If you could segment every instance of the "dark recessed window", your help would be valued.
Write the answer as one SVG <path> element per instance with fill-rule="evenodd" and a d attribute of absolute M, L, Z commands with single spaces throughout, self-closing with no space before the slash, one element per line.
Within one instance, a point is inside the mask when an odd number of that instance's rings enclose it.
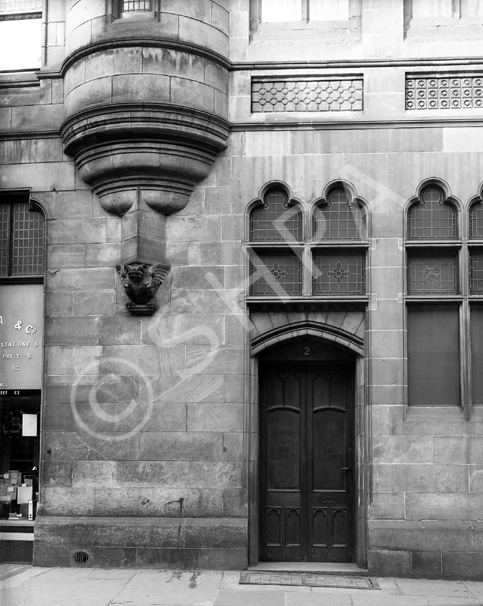
<path fill-rule="evenodd" d="M 0 201 L 0 278 L 43 276 L 44 268 L 44 252 L 45 242 L 44 219 L 40 213 L 32 210 L 28 202 L 13 201 Z"/>
<path fill-rule="evenodd" d="M 255 258 L 252 258 L 251 265 L 251 275 L 252 281 L 251 294 L 256 295 L 276 295 L 281 296 L 302 294 L 302 265 L 299 257 L 293 252 L 289 250 L 282 250 L 280 251 L 259 251 Z"/>
<path fill-rule="evenodd" d="M 438 406 L 456 405 L 460 404 L 460 367 L 459 336 L 459 304 L 443 305 L 430 305 L 411 305 L 408 309 L 408 369 L 409 401 L 410 405 L 429 406 L 440 405 Z"/>
<path fill-rule="evenodd" d="M 443 192 L 441 188 L 434 186 L 428 186 L 422 192 L 420 201 L 411 207 L 408 216 L 408 237 L 412 240 L 432 240 L 453 239 L 457 238 L 457 214 L 455 209 L 451 203 L 445 202 Z"/>
<path fill-rule="evenodd" d="M 302 239 L 302 214 L 298 207 L 289 205 L 288 197 L 284 191 L 276 189 L 268 192 L 264 199 L 263 205 L 255 208 L 252 212 L 250 218 L 250 240 L 254 242 L 284 242 Z"/>
<path fill-rule="evenodd" d="M 318 251 L 314 253 L 314 263 L 315 267 L 313 279 L 313 292 L 318 295 L 321 294 L 365 294 L 365 271 L 364 254 L 345 251 L 337 251 L 331 250 L 320 252 Z"/>
<path fill-rule="evenodd" d="M 124 0 L 122 3 L 122 12 L 152 11 L 152 0 Z"/>
<path fill-rule="evenodd" d="M 362 209 L 357 202 L 351 202 L 350 198 L 343 188 L 335 188 L 328 196 L 327 202 L 317 207 L 313 216 L 313 238 L 319 240 L 361 240 L 365 239 L 365 221 Z"/>

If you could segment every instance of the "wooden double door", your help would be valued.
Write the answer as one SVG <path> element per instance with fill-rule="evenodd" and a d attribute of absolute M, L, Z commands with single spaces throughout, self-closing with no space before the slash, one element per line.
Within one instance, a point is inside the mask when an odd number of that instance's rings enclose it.
<path fill-rule="evenodd" d="M 310 364 L 270 364 L 262 366 L 260 398 L 261 425 L 260 430 L 261 479 L 260 536 L 260 560 L 273 561 L 350 562 L 354 560 L 354 388 L 352 364 L 319 362 Z"/>

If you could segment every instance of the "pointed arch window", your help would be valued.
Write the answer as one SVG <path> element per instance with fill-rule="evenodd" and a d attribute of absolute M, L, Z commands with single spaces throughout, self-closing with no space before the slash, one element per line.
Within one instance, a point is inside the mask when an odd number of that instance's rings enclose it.
<path fill-rule="evenodd" d="M 336 187 L 329 194 L 326 201 L 317 206 L 313 216 L 313 235 L 316 240 L 347 240 L 351 241 L 364 240 L 366 236 L 365 231 L 365 218 L 363 209 L 357 201 L 352 201 L 345 189 L 341 187 Z"/>
<path fill-rule="evenodd" d="M 300 254 L 300 248 L 291 248 L 290 243 L 300 243 L 303 238 L 303 216 L 299 205 L 290 199 L 285 190 L 276 186 L 268 189 L 261 202 L 250 212 L 249 240 L 263 247 L 252 249 L 250 269 L 251 279 L 250 294 L 257 295 L 275 296 L 298 295 L 302 294 L 302 258 Z"/>
<path fill-rule="evenodd" d="M 408 209 L 406 250 L 407 254 L 407 331 L 409 404 L 420 406 L 445 406 L 458 405 L 466 399 L 461 378 L 461 354 L 464 341 L 460 334 L 460 324 L 463 312 L 462 305 L 466 284 L 459 270 L 462 256 L 462 242 L 459 238 L 459 219 L 456 204 L 438 182 L 423 186 L 419 196 Z"/>
<path fill-rule="evenodd" d="M 316 204 L 312 213 L 304 214 L 300 203 L 290 199 L 284 187 L 276 185 L 270 188 L 251 211 L 249 217 L 250 295 L 282 297 L 289 296 L 314 297 L 328 299 L 344 297 L 361 299 L 365 297 L 365 285 L 366 257 L 368 246 L 366 231 L 366 219 L 362 203 L 340 184 L 336 184 L 325 197 Z M 303 226 L 305 222 L 312 227 L 306 230 Z"/>
<path fill-rule="evenodd" d="M 359 200 L 353 197 L 349 191 L 341 185 L 335 185 L 321 201 L 316 205 L 312 219 L 312 235 L 314 244 L 313 255 L 314 262 L 313 291 L 315 295 L 352 295 L 359 296 L 365 294 L 365 260 L 367 252 L 366 235 L 366 220 L 364 209 Z"/>
<path fill-rule="evenodd" d="M 287 194 L 281 189 L 276 188 L 267 192 L 264 198 L 263 205 L 255 207 L 250 216 L 250 240 L 254 242 L 276 242 L 301 241 L 302 237 L 302 213 L 298 206 L 289 205 L 289 200 Z"/>
<path fill-rule="evenodd" d="M 427 186 L 421 193 L 420 201 L 411 206 L 408 217 L 408 237 L 412 240 L 449 240 L 457 238 L 457 214 L 456 210 L 452 204 L 444 200 L 444 192 L 440 187 L 434 186 Z"/>

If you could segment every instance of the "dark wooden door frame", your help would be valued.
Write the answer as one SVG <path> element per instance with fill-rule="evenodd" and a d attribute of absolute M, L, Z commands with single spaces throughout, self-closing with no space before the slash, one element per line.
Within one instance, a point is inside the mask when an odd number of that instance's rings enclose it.
<path fill-rule="evenodd" d="M 370 501 L 371 472 L 370 465 L 370 439 L 371 431 L 370 410 L 366 403 L 367 366 L 363 349 L 355 346 L 345 350 L 351 353 L 357 352 L 354 356 L 355 374 L 354 378 L 355 388 L 355 419 L 354 432 L 356 444 L 354 474 L 356 502 L 355 519 L 355 557 L 357 565 L 363 568 L 367 566 L 367 508 Z M 248 499 L 248 563 L 253 566 L 259 562 L 259 488 L 260 484 L 259 469 L 259 354 L 264 351 L 263 345 L 258 344 L 256 354 L 249 359 L 249 373 L 247 379 L 248 402 L 246 420 L 247 438 L 246 447 L 247 457 Z M 284 342 L 290 342 L 291 338 L 297 338 L 308 333 L 291 332 L 285 336 Z M 322 332 L 319 336 L 312 333 L 312 337 L 331 346 L 332 339 L 326 340 Z M 267 342 L 267 347 L 274 344 Z"/>
<path fill-rule="evenodd" d="M 260 558 L 278 561 L 327 561 L 354 562 L 354 513 L 355 494 L 353 477 L 354 455 L 354 362 L 303 361 L 284 363 L 264 363 L 260 381 L 261 398 L 260 425 Z M 270 389 L 276 385 L 282 390 L 274 402 Z M 276 427 L 285 434 L 278 437 L 270 432 Z M 291 385 L 289 400 L 281 393 Z M 266 543 L 268 535 L 272 535 L 272 544 Z M 292 457 L 284 464 L 279 458 Z"/>

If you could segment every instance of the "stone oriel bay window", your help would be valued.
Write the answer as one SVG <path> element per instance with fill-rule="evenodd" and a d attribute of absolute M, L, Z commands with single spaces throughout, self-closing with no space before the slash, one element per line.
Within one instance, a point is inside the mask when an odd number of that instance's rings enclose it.
<path fill-rule="evenodd" d="M 442 406 L 461 405 L 467 416 L 472 405 L 483 405 L 483 382 L 481 368 L 483 361 L 483 270 L 483 204 L 480 196 L 473 199 L 463 212 L 457 200 L 450 195 L 447 184 L 432 178 L 421 185 L 415 199 L 411 201 L 408 209 L 406 245 L 407 259 L 407 342 L 408 364 L 408 405 L 427 406 Z"/>
<path fill-rule="evenodd" d="M 364 300 L 366 296 L 366 256 L 368 247 L 366 217 L 363 203 L 345 183 L 334 183 L 327 187 L 323 197 L 318 199 L 307 212 L 300 202 L 292 198 L 284 184 L 273 183 L 266 187 L 260 198 L 253 203 L 249 214 L 250 296 L 274 298 L 297 297 L 304 300 L 325 299 L 349 299 Z"/>

